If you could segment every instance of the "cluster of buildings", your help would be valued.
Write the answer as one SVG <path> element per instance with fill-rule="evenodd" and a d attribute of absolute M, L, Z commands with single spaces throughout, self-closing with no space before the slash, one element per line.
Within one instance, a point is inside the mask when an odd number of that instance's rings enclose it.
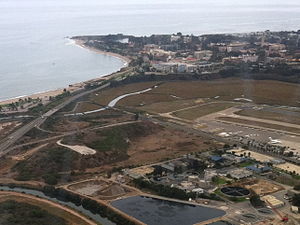
<path fill-rule="evenodd" d="M 242 34 L 230 35 L 215 35 L 193 36 L 179 34 L 167 36 L 158 36 L 152 37 L 154 43 L 144 45 L 141 53 L 144 57 L 144 63 L 150 64 L 147 72 L 154 72 L 167 74 L 186 73 L 199 74 L 216 73 L 229 66 L 234 66 L 242 64 L 249 64 L 251 69 L 257 71 L 264 71 L 276 64 L 280 64 L 284 63 L 294 69 L 300 69 L 300 34 L 291 32 L 283 35 L 278 33 L 272 33 L 268 31 L 240 35 Z"/>

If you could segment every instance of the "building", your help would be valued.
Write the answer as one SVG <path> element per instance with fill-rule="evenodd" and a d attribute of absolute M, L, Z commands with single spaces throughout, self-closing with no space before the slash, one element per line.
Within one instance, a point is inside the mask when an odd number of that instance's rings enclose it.
<path fill-rule="evenodd" d="M 298 213 L 299 212 L 299 208 L 296 206 L 291 206 L 291 211 L 294 213 Z"/>
<path fill-rule="evenodd" d="M 227 52 L 238 52 L 244 49 L 248 44 L 249 43 L 243 42 L 238 42 L 236 43 L 232 43 L 228 45 L 227 46 Z"/>
<path fill-rule="evenodd" d="M 256 55 L 250 55 L 246 54 L 248 55 L 242 55 L 241 58 L 242 56 L 242 61 L 248 63 L 249 62 L 253 62 L 251 63 L 256 62 L 258 61 L 258 56 Z"/>
<path fill-rule="evenodd" d="M 261 197 L 262 200 L 267 203 L 267 205 L 271 206 L 273 208 L 278 208 L 283 206 L 286 204 L 283 201 L 279 200 L 275 197 L 271 195 L 268 195 Z"/>
<path fill-rule="evenodd" d="M 197 58 L 199 60 L 205 60 L 207 61 L 212 57 L 213 53 L 212 51 L 208 50 L 205 50 L 201 51 L 195 51 L 194 54 L 195 58 Z"/>
<path fill-rule="evenodd" d="M 246 167 L 247 169 L 255 173 L 263 173 L 268 172 L 272 170 L 272 168 L 267 166 L 263 166 L 256 164 L 255 165 L 251 165 Z"/>
<path fill-rule="evenodd" d="M 220 156 L 214 156 L 216 155 L 212 156 L 211 155 L 210 160 L 216 163 L 219 163 L 224 161 L 224 158 Z"/>
<path fill-rule="evenodd" d="M 232 178 L 237 179 L 241 179 L 250 177 L 254 174 L 252 172 L 244 168 L 239 168 L 241 169 L 234 169 L 228 172 L 228 173 Z"/>
<path fill-rule="evenodd" d="M 200 188 L 196 188 L 192 190 L 193 193 L 202 194 L 204 193 L 204 189 Z"/>

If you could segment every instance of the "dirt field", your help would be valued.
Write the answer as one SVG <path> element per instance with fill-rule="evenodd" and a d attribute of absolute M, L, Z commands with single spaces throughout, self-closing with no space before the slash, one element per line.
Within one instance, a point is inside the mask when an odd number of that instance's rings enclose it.
<path fill-rule="evenodd" d="M 294 170 L 296 174 L 300 174 L 300 166 L 295 165 L 290 163 L 285 163 L 283 164 L 275 165 L 276 168 L 277 166 L 277 168 L 291 172 L 294 172 Z"/>
<path fill-rule="evenodd" d="M 261 110 L 258 110 L 248 109 L 246 110 L 242 110 L 238 112 L 235 113 L 238 115 L 247 116 L 262 119 L 273 120 L 281 122 L 285 122 L 295 124 L 299 124 L 300 126 L 300 115 L 298 116 L 292 116 L 290 115 L 288 116 L 278 112 L 269 112 Z"/>
<path fill-rule="evenodd" d="M 174 113 L 174 115 L 180 118 L 186 119 L 189 120 L 194 120 L 203 116 L 220 111 L 221 111 L 234 106 L 236 104 L 230 103 L 210 103 L 202 105 L 196 107 L 190 108 L 186 110 L 182 110 Z"/>
<path fill-rule="evenodd" d="M 92 179 L 94 180 L 90 180 L 76 183 L 69 186 L 67 188 L 82 195 L 92 196 L 92 197 L 103 200 L 111 200 L 129 194 L 134 194 L 134 191 L 127 188 L 119 184 L 109 181 L 100 180 Z"/>
<path fill-rule="evenodd" d="M 253 100 L 254 103 L 275 105 L 285 105 L 296 106 L 298 105 L 300 85 L 276 81 L 262 80 L 246 80 L 230 78 L 231 79 L 223 79 L 208 81 L 189 81 L 165 82 L 155 89 L 142 95 L 129 97 L 119 102 L 120 105 L 134 105 L 136 106 L 142 103 L 143 100 L 145 104 L 155 103 L 153 98 L 151 102 L 146 102 L 143 98 L 150 95 L 157 95 L 155 102 L 162 102 L 170 99 L 177 100 L 171 97 L 172 96 L 183 99 L 214 98 L 218 96 L 218 100 L 227 100 L 232 101 L 236 98 L 245 98 Z M 143 83 L 138 83 L 110 89 L 108 89 L 100 93 L 97 97 L 95 95 L 90 99 L 95 99 L 96 102 L 100 104 L 107 104 L 112 99 L 122 94 L 144 89 L 153 86 L 155 82 L 145 82 Z"/>
<path fill-rule="evenodd" d="M 265 155 L 255 152 L 247 150 L 241 149 L 233 149 L 235 150 L 230 150 L 230 152 L 233 152 L 237 154 L 238 155 L 246 153 L 247 156 L 250 151 L 250 153 L 252 158 L 253 158 L 258 161 L 263 163 L 265 162 L 269 162 L 270 160 L 274 160 L 274 158 L 270 156 Z"/>
<path fill-rule="evenodd" d="M 254 179 L 256 180 L 251 180 L 247 182 L 243 183 L 243 187 L 244 187 L 253 191 L 257 194 L 261 196 L 264 195 L 266 195 L 274 193 L 278 191 L 282 190 L 284 189 L 280 186 L 272 183 L 265 180 L 259 179 L 260 180 Z"/>
<path fill-rule="evenodd" d="M 228 117 L 219 117 L 218 119 L 225 121 L 231 122 L 234 123 L 238 123 L 251 126 L 267 128 L 271 129 L 284 131 L 294 133 L 300 134 L 300 129 L 299 129 L 292 127 L 283 126 L 275 124 L 266 123 L 262 122 L 248 120 L 236 118 Z"/>

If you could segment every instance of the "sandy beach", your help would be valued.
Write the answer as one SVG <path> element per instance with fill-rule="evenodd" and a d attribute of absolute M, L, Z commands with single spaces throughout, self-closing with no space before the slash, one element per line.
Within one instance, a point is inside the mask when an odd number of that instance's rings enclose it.
<path fill-rule="evenodd" d="M 0 100 L 0 105 L 4 105 L 13 103 L 19 101 L 19 99 L 25 99 L 29 97 L 33 99 L 37 99 L 38 98 L 42 99 L 42 103 L 48 101 L 50 96 L 53 97 L 63 93 L 65 88 L 67 91 L 74 92 L 83 89 L 86 83 L 94 82 L 106 79 L 109 79 L 111 75 L 116 74 L 114 73 L 111 74 L 103 76 L 78 83 L 74 84 L 71 84 L 67 87 L 54 90 L 51 90 L 30 95 L 22 96 L 10 99 L 4 100 Z M 81 47 L 91 51 L 96 52 L 96 53 L 110 56 L 118 58 L 123 61 L 124 61 L 124 66 L 120 69 L 124 68 L 128 66 L 131 60 L 127 57 L 114 53 L 102 51 L 97 49 L 86 46 L 85 46 L 83 41 L 78 39 L 73 39 L 75 42 L 75 44 Z"/>
<path fill-rule="evenodd" d="M 87 49 L 89 49 L 91 51 L 96 52 L 100 54 L 106 55 L 118 58 L 125 62 L 126 63 L 125 66 L 129 66 L 128 65 L 131 61 L 131 59 L 127 57 L 116 53 L 103 51 L 98 49 L 94 48 L 84 45 L 84 41 L 79 39 L 77 39 L 73 38 L 75 39 L 71 39 L 75 41 L 75 44 Z"/>

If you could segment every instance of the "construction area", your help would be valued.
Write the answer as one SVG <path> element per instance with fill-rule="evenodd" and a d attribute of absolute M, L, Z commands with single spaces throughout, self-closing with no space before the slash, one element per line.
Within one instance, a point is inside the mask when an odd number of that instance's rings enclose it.
<path fill-rule="evenodd" d="M 125 197 L 131 196 L 136 194 L 136 191 L 126 186 L 116 182 L 103 180 L 104 179 L 90 179 L 92 180 L 88 180 L 68 185 L 66 188 L 70 190 L 85 196 L 93 197 L 97 199 L 111 201 L 121 197 Z"/>

